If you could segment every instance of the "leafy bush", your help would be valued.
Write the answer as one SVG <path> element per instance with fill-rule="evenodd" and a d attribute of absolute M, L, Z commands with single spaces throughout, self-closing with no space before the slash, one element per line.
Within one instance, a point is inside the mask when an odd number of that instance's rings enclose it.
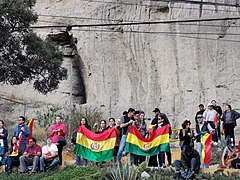
<path fill-rule="evenodd" d="M 77 105 L 76 104 L 72 110 L 69 107 L 65 106 L 64 107 L 53 105 L 55 106 L 48 107 L 45 112 L 38 111 L 35 113 L 40 126 L 41 127 L 45 128 L 47 134 L 48 132 L 49 134 L 49 127 L 55 123 L 55 117 L 58 115 L 62 116 L 64 120 L 64 122 L 67 126 L 67 134 L 66 138 L 70 139 L 74 130 L 77 128 L 80 123 L 82 117 L 86 117 L 90 126 L 93 126 L 94 123 L 101 120 L 102 113 L 96 108 L 88 107 L 84 107 Z"/>

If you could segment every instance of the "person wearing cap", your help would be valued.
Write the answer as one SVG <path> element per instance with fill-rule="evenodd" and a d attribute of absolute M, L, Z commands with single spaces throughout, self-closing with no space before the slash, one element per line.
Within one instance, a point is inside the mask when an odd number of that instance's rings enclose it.
<path fill-rule="evenodd" d="M 213 132 L 215 131 L 208 122 L 205 121 L 204 123 L 203 119 L 203 115 L 199 114 L 197 117 L 198 123 L 196 125 L 195 131 L 194 133 L 196 141 L 197 150 L 199 153 L 201 157 L 202 150 L 201 137 L 201 133 L 204 132 L 209 132 L 207 133 Z M 202 164 L 201 163 L 201 168 L 208 167 L 208 165 Z"/>
<path fill-rule="evenodd" d="M 216 127 L 214 123 L 214 120 L 217 114 L 217 111 L 213 109 L 213 107 L 212 103 L 209 103 L 208 106 L 208 108 L 204 111 L 203 116 L 204 120 L 210 124 L 213 130 L 214 129 L 216 128 Z M 218 138 L 217 133 L 214 133 L 212 137 L 212 138 L 214 142 L 214 144 L 217 144 L 218 140 Z"/>
<path fill-rule="evenodd" d="M 240 113 L 236 112 L 238 111 L 232 110 L 232 109 L 231 105 L 226 105 L 226 109 L 222 116 L 223 126 L 225 135 L 225 139 L 232 138 L 233 138 L 234 142 L 235 140 L 235 136 L 234 129 L 237 125 L 236 121 L 239 117 L 240 119 Z"/>
<path fill-rule="evenodd" d="M 160 109 L 158 108 L 156 108 L 152 111 L 155 113 L 155 117 L 153 120 L 153 122 L 155 118 L 155 121 L 157 121 L 153 124 L 156 124 L 159 116 L 163 117 L 164 121 L 168 124 L 170 124 L 170 123 L 165 113 L 160 112 Z"/>
<path fill-rule="evenodd" d="M 197 150 L 190 146 L 186 146 L 186 147 L 181 153 L 181 160 L 175 160 L 174 163 L 175 168 L 176 172 L 176 177 L 179 178 L 183 177 L 184 178 L 192 178 L 196 175 L 194 174 L 198 174 L 200 167 L 200 156 Z"/>
<path fill-rule="evenodd" d="M 197 123 L 197 117 L 200 113 L 202 116 L 205 110 L 204 105 L 203 104 L 199 104 L 198 108 L 199 106 L 199 111 L 197 112 L 195 116 L 195 121 L 197 125 L 198 121 Z"/>
<path fill-rule="evenodd" d="M 234 141 L 232 137 L 231 139 L 229 139 L 227 143 L 229 144 L 224 148 L 224 149 L 221 160 L 222 164 L 220 166 L 221 168 L 225 168 L 230 166 L 232 161 L 239 158 L 237 157 L 239 156 L 235 156 L 236 150 L 235 142 Z"/>
<path fill-rule="evenodd" d="M 19 134 L 22 133 L 21 146 L 21 150 L 22 152 L 21 151 L 22 155 L 25 151 L 27 146 L 26 147 L 27 143 L 27 139 L 30 134 L 30 130 L 28 126 L 28 125 L 25 124 L 25 117 L 21 116 L 18 119 L 18 126 L 15 127 L 13 134 L 13 136 L 19 137 Z"/>

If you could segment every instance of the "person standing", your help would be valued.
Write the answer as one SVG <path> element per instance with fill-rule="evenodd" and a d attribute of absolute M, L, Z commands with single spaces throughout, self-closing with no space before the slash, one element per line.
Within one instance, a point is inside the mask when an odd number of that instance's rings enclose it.
<path fill-rule="evenodd" d="M 213 108 L 216 112 L 217 110 L 218 115 L 217 124 L 216 123 L 217 128 L 216 126 L 218 138 L 221 139 L 221 122 L 220 118 L 221 118 L 223 112 L 221 107 L 218 105 L 217 104 L 216 100 L 212 100 L 211 102 L 213 106 Z"/>
<path fill-rule="evenodd" d="M 201 136 L 202 132 L 206 132 L 208 133 L 212 132 L 213 133 L 215 131 L 208 122 L 204 122 L 203 119 L 203 115 L 199 114 L 197 117 L 198 123 L 197 122 L 195 130 L 194 134 L 195 132 L 195 136 L 196 142 L 197 150 L 199 153 L 201 157 L 202 151 L 202 147 L 203 149 L 201 142 Z M 206 164 L 202 164 L 201 162 L 201 168 L 205 168 L 204 167 L 208 168 L 208 165 Z"/>
<path fill-rule="evenodd" d="M 8 131 L 9 130 L 5 129 L 4 125 L 4 121 L 2 120 L 0 120 L 0 147 L 2 148 L 1 153 L 0 160 L 1 164 L 5 164 L 5 155 L 8 150 L 8 144 L 7 139 L 8 135 Z"/>
<path fill-rule="evenodd" d="M 234 129 L 237 125 L 236 121 L 239 117 L 240 119 L 240 113 L 236 112 L 238 111 L 232 110 L 232 109 L 231 105 L 226 105 L 226 109 L 223 114 L 222 116 L 223 126 L 225 134 L 225 139 L 228 139 L 233 138 L 233 139 L 235 143 L 235 136 Z"/>
<path fill-rule="evenodd" d="M 59 164 L 60 165 L 62 165 L 62 156 L 63 146 L 67 145 L 64 143 L 65 139 L 65 137 L 66 133 L 67 133 L 65 124 L 61 123 L 62 119 L 60 116 L 56 116 L 55 123 L 55 124 L 51 126 L 50 131 L 50 137 L 52 137 L 52 143 L 55 143 L 56 144 L 58 148 Z"/>
<path fill-rule="evenodd" d="M 83 116 L 79 125 L 75 130 L 73 134 L 71 142 L 72 142 L 72 144 L 76 145 L 77 134 L 78 130 L 79 129 L 81 125 L 85 126 L 87 129 L 91 131 L 91 127 L 90 126 L 88 123 L 87 118 L 84 117 Z M 79 166 L 80 166 L 81 162 L 81 158 L 80 156 L 76 156 L 76 165 Z M 83 166 L 87 166 L 88 162 L 87 159 L 83 159 Z"/>
<path fill-rule="evenodd" d="M 146 138 L 147 132 L 147 124 L 144 117 L 145 117 L 145 113 L 142 111 L 141 110 L 139 118 L 135 121 L 135 125 L 138 130 L 143 138 Z M 136 163 L 135 165 L 141 164 L 141 163 L 145 161 L 146 157 L 144 156 L 136 155 L 135 158 Z"/>
<path fill-rule="evenodd" d="M 195 119 L 196 125 L 198 123 L 197 118 L 197 117 L 200 113 L 202 116 L 205 110 L 204 105 L 203 104 L 199 104 L 198 108 L 199 106 L 199 110 L 196 114 Z"/>
<path fill-rule="evenodd" d="M 27 139 L 30 134 L 30 130 L 28 126 L 25 123 L 25 117 L 21 116 L 18 119 L 18 126 L 15 127 L 13 134 L 13 136 L 15 136 L 19 137 L 19 135 L 22 131 L 21 145 L 22 155 L 25 152 L 27 143 Z"/>
<path fill-rule="evenodd" d="M 114 148 L 113 159 L 114 164 L 116 162 L 116 158 L 119 148 L 119 143 L 120 135 L 119 137 L 120 133 L 120 127 L 118 126 L 116 126 L 115 119 L 113 118 L 109 118 L 109 127 L 108 125 L 107 129 L 111 128 L 109 129 L 114 128 L 115 128 L 117 136 L 116 140 L 116 144 Z"/>
<path fill-rule="evenodd" d="M 217 110 L 216 112 L 213 108 L 213 106 L 210 102 L 208 105 L 208 109 L 207 109 L 204 111 L 203 116 L 204 120 L 210 124 L 212 128 L 213 129 L 215 130 L 216 126 L 214 123 L 214 121 L 217 115 Z M 218 137 L 216 131 L 213 132 L 215 133 L 212 136 L 212 140 L 213 140 L 215 145 L 216 145 L 218 141 Z"/>
<path fill-rule="evenodd" d="M 151 122 L 156 124 L 158 123 L 158 119 L 161 115 L 161 118 L 165 121 L 163 122 L 169 126 L 169 135 L 171 136 L 172 131 L 171 130 L 171 125 L 169 120 L 166 114 L 161 112 L 160 112 L 159 108 L 155 108 L 153 112 L 155 113 L 155 118 L 152 120 L 157 122 Z M 170 167 L 172 163 L 171 158 L 171 154 L 170 145 L 169 147 L 169 151 L 166 152 L 168 163 L 168 164 Z"/>
<path fill-rule="evenodd" d="M 192 129 L 191 131 L 190 125 L 191 127 L 191 122 L 189 120 L 185 120 L 182 125 L 182 128 L 179 133 L 180 145 L 182 151 L 183 149 L 186 145 L 194 147 L 194 143 L 193 141 L 194 137 L 194 133 Z"/>
<path fill-rule="evenodd" d="M 133 108 L 129 108 L 128 113 L 126 116 L 122 116 L 124 117 L 122 122 L 121 122 L 120 126 L 122 129 L 122 135 L 119 147 L 119 150 L 118 150 L 116 162 L 119 163 L 120 163 L 126 142 L 127 136 L 129 130 L 131 125 L 132 125 L 134 121 L 133 120 L 133 115 L 135 114 L 135 110 Z"/>

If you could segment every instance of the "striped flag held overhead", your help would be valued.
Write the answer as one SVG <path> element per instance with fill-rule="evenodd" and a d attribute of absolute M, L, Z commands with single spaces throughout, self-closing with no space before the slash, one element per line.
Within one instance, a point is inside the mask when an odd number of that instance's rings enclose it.
<path fill-rule="evenodd" d="M 126 152 L 129 152 L 133 154 L 144 156 L 151 156 L 159 154 L 160 152 L 164 152 L 169 151 L 169 126 L 167 125 L 160 128 L 156 129 L 150 137 L 150 138 L 147 139 L 143 138 L 138 130 L 135 126 L 131 126 L 130 131 L 129 129 L 128 135 L 126 140 L 125 149 Z"/>
<path fill-rule="evenodd" d="M 112 160 L 114 148 L 116 144 L 116 132 L 115 128 L 112 128 L 104 131 L 103 133 L 99 134 L 92 132 L 82 125 L 78 130 L 74 152 L 76 155 L 88 160 L 96 162 L 103 162 L 107 161 Z"/>

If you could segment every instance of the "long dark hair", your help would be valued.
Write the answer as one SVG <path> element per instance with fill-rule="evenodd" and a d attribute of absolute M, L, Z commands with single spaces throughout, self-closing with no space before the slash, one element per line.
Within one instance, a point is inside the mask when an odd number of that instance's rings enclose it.
<path fill-rule="evenodd" d="M 81 120 L 82 122 L 82 119 L 85 119 L 85 127 L 90 130 L 91 130 L 91 128 L 89 124 L 88 125 L 88 121 L 86 117 L 82 117 Z M 80 125 L 83 125 L 81 123 L 80 121 Z"/>

